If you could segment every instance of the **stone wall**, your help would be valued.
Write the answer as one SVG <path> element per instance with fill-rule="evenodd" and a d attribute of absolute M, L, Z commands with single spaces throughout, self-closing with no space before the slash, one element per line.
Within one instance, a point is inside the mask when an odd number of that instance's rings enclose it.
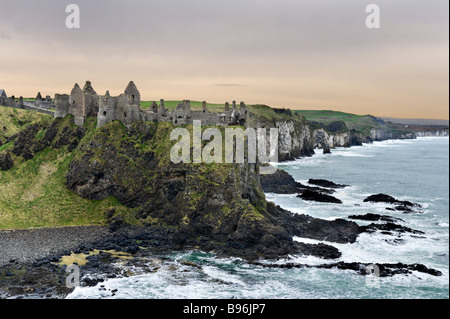
<path fill-rule="evenodd" d="M 117 117 L 116 110 L 117 102 L 117 98 L 113 97 L 110 96 L 109 91 L 107 91 L 105 95 L 99 97 L 99 110 L 97 118 L 97 126 L 100 127 L 104 125 L 109 122 L 114 121 Z"/>
<path fill-rule="evenodd" d="M 45 114 L 55 117 L 55 112 L 51 110 L 47 109 L 43 109 L 36 106 L 35 106 L 33 102 L 28 102 L 24 101 L 22 106 L 20 108 L 22 109 L 39 112 Z"/>
<path fill-rule="evenodd" d="M 58 118 L 61 117 L 65 117 L 68 113 L 69 115 L 69 108 L 70 104 L 69 99 L 69 95 L 67 94 L 56 94 L 54 100 L 55 108 L 55 112 L 54 117 Z"/>

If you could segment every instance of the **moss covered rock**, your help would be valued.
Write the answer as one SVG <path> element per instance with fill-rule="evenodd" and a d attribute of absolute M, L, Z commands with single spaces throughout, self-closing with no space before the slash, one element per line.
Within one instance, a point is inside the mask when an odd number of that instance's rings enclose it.
<path fill-rule="evenodd" d="M 176 164 L 170 161 L 170 151 L 175 142 L 170 140 L 170 133 L 174 128 L 171 123 L 135 122 L 128 129 L 119 122 L 115 121 L 107 124 L 99 129 L 89 130 L 76 149 L 67 174 L 67 187 L 84 198 L 99 200 L 112 196 L 128 207 L 136 208 L 138 212 L 134 218 L 142 224 L 170 227 L 176 230 L 174 240 L 180 247 L 189 246 L 200 246 L 205 249 L 219 251 L 248 258 L 269 257 L 274 258 L 304 249 L 309 252 L 315 249 L 292 242 L 296 222 L 292 214 L 266 202 L 259 180 L 259 168 L 257 164 Z M 191 130 L 192 126 L 187 125 L 186 129 Z"/>
<path fill-rule="evenodd" d="M 14 162 L 9 152 L 4 152 L 0 153 L 0 168 L 3 172 L 12 168 L 14 164 Z"/>

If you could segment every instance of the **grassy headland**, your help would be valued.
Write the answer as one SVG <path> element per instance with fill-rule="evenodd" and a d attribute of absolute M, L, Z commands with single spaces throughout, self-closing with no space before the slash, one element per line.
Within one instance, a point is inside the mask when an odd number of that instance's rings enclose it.
<path fill-rule="evenodd" d="M 37 140 L 43 138 L 46 132 L 45 128 L 53 119 L 49 116 L 35 112 L 5 107 L 0 107 L 0 153 L 9 152 L 15 164 L 11 169 L 4 171 L 0 170 L 0 229 L 12 229 L 34 227 L 46 227 L 102 224 L 106 223 L 105 209 L 114 208 L 118 211 L 129 210 L 112 197 L 100 201 L 84 199 L 66 188 L 65 183 L 65 176 L 75 152 L 68 152 L 68 145 L 60 148 L 48 147 L 41 151 L 34 153 L 33 158 L 26 160 L 21 156 L 14 155 L 15 141 L 8 142 L 8 138 L 24 130 L 31 125 L 37 125 L 43 128 L 36 135 Z M 62 131 L 64 127 L 72 125 L 69 118 L 62 120 L 58 128 L 58 132 Z M 88 121 L 86 126 L 93 126 L 92 121 Z"/>
<path fill-rule="evenodd" d="M 303 116 L 315 126 L 322 127 L 330 131 L 338 130 L 344 128 L 344 129 L 359 131 L 364 136 L 369 136 L 372 129 L 378 129 L 401 133 L 408 133 L 412 131 L 403 125 L 391 123 L 370 115 L 359 115 L 337 111 L 325 110 L 296 110 L 293 111 Z M 343 122 L 345 126 L 338 124 Z"/>

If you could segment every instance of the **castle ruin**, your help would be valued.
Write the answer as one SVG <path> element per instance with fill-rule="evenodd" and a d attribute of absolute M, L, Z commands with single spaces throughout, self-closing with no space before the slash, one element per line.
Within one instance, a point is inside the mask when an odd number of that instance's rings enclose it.
<path fill-rule="evenodd" d="M 23 104 L 23 98 L 22 96 L 18 99 L 17 100 L 14 96 L 8 97 L 5 91 L 6 90 L 0 89 L 0 105 L 15 108 L 21 108 Z"/>
<path fill-rule="evenodd" d="M 202 111 L 191 111 L 191 105 L 189 100 L 185 100 L 177 105 L 175 109 L 171 111 L 164 106 L 164 100 L 160 99 L 159 106 L 156 102 L 152 102 L 149 110 L 144 110 L 140 108 L 141 98 L 140 93 L 133 81 L 130 81 L 123 94 L 115 97 L 110 95 L 109 91 L 106 91 L 105 95 L 99 97 L 92 86 L 88 80 L 82 90 L 76 83 L 70 94 L 56 94 L 54 99 L 55 117 L 64 117 L 69 114 L 74 116 L 75 124 L 79 126 L 83 125 L 87 116 L 97 116 L 97 127 L 100 127 L 112 121 L 117 120 L 121 122 L 128 127 L 132 122 L 139 121 L 147 121 L 170 122 L 177 126 L 189 124 L 193 124 L 193 120 L 200 120 L 203 126 L 223 126 L 236 125 L 247 126 L 249 113 L 244 102 L 241 102 L 238 110 L 235 100 L 231 109 L 228 102 L 225 104 L 224 111 L 216 113 L 208 111 L 206 101 L 202 101 Z"/>

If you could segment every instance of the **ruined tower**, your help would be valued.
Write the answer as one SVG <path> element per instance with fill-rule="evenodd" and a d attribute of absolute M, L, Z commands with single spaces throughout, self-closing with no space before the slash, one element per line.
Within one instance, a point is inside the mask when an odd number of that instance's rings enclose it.
<path fill-rule="evenodd" d="M 42 96 L 40 92 L 39 91 L 35 99 L 36 106 L 38 102 L 42 101 Z"/>
<path fill-rule="evenodd" d="M 74 121 L 76 125 L 81 126 L 84 124 L 85 118 L 84 95 L 84 94 L 79 85 L 76 83 L 70 94 L 69 99 L 69 114 L 71 114 L 75 117 Z"/>
<path fill-rule="evenodd" d="M 115 120 L 117 115 L 117 98 L 115 97 L 111 97 L 109 91 L 106 91 L 105 95 L 99 97 L 99 110 L 97 118 L 97 127 L 101 127 L 107 123 Z"/>
<path fill-rule="evenodd" d="M 128 101 L 131 105 L 135 105 L 139 106 L 141 101 L 141 98 L 140 93 L 137 88 L 133 81 L 130 81 L 124 92 L 128 100 Z"/>
<path fill-rule="evenodd" d="M 90 81 L 86 81 L 85 85 L 83 89 L 84 97 L 85 111 L 85 116 L 97 116 L 97 114 L 99 110 L 99 105 L 98 96 L 94 89 L 93 88 Z"/>

